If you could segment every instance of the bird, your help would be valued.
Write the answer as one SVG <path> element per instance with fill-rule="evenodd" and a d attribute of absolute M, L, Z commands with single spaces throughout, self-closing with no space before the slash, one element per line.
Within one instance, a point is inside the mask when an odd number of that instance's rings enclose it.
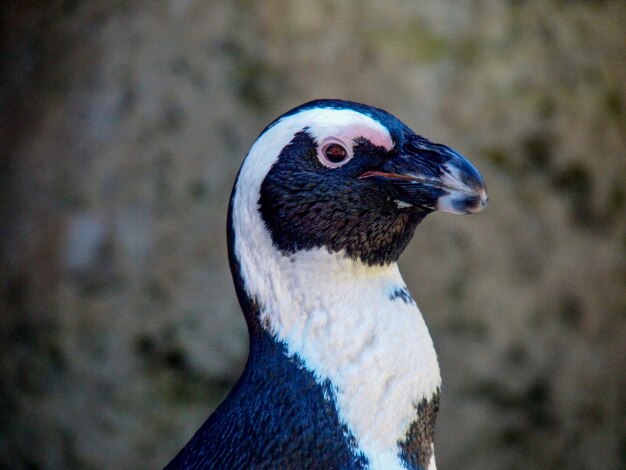
<path fill-rule="evenodd" d="M 418 135 L 392 114 L 373 106 L 336 99 L 322 99 L 305 103 L 281 115 L 262 131 L 244 160 L 235 181 L 230 200 L 227 224 L 228 255 L 236 292 L 249 332 L 249 355 L 243 374 L 227 397 L 165 469 L 231 469 L 254 468 L 307 469 L 436 469 L 433 436 L 440 395 L 441 377 L 436 352 L 424 318 L 402 278 L 397 262 L 421 221 L 434 210 L 463 215 L 484 210 L 488 201 L 485 181 L 477 169 L 459 152 Z"/>

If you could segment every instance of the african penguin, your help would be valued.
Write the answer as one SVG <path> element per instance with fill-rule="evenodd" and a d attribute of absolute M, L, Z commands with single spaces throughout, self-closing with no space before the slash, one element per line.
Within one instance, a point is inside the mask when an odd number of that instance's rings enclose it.
<path fill-rule="evenodd" d="M 435 469 L 433 435 L 441 381 L 436 353 L 425 322 L 398 269 L 397 261 L 423 217 L 436 210 L 460 214 L 478 212 L 487 205 L 486 187 L 480 173 L 458 152 L 420 136 L 388 112 L 365 105 L 341 100 L 318 100 L 301 105 L 278 118 L 261 133 L 245 159 L 237 177 L 231 197 L 228 218 L 229 257 L 236 290 L 249 330 L 250 350 L 246 368 L 234 389 L 166 468 L 171 469 L 230 468 L 367 469 Z"/>

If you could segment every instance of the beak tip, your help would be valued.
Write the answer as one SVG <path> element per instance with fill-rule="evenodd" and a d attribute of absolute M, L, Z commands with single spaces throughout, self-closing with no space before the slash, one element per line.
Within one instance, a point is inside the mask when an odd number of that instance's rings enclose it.
<path fill-rule="evenodd" d="M 444 175 L 444 179 L 451 191 L 438 200 L 437 205 L 441 204 L 441 210 L 458 214 L 471 214 L 480 212 L 487 207 L 489 198 L 487 192 L 485 183 L 483 178 L 479 171 L 464 157 L 456 153 L 453 159 L 446 164 L 447 174 Z"/>
<path fill-rule="evenodd" d="M 483 211 L 488 205 L 489 201 L 489 197 L 486 191 L 486 189 L 483 185 L 478 192 L 477 196 L 475 197 L 475 201 L 473 206 L 468 207 L 468 213 L 477 213 Z"/>
<path fill-rule="evenodd" d="M 476 196 L 465 197 L 445 196 L 438 199 L 435 205 L 435 209 L 439 211 L 455 214 L 472 214 L 480 212 L 486 207 L 486 201 Z"/>
<path fill-rule="evenodd" d="M 438 198 L 435 204 L 435 209 L 444 212 L 455 214 L 472 214 L 480 212 L 487 207 L 489 199 L 485 186 L 483 184 L 475 186 L 470 192 L 467 188 L 462 191 L 456 191 L 453 189 L 448 189 L 445 194 Z"/>
<path fill-rule="evenodd" d="M 475 209 L 475 210 L 471 212 L 474 213 L 480 212 L 485 209 L 488 205 L 489 201 L 489 197 L 484 186 L 483 186 L 480 191 Z"/>

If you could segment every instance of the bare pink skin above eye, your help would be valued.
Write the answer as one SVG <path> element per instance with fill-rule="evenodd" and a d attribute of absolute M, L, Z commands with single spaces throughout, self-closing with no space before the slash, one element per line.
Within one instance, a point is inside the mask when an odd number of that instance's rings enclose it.
<path fill-rule="evenodd" d="M 344 142 L 349 143 L 353 142 L 356 138 L 364 138 L 370 141 L 374 146 L 382 146 L 388 150 L 392 149 L 394 145 L 392 140 L 388 133 L 383 131 L 382 132 L 367 125 L 359 124 L 347 127 L 342 130 L 335 136 Z"/>

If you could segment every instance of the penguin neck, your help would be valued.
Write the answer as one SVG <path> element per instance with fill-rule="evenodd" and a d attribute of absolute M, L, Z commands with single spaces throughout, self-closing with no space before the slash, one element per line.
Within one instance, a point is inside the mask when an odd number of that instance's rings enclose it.
<path fill-rule="evenodd" d="M 229 234 L 231 264 L 239 297 L 254 341 L 254 331 L 260 328 L 270 333 L 276 340 L 285 344 L 289 356 L 296 356 L 313 375 L 319 384 L 330 384 L 334 395 L 333 400 L 340 420 L 355 438 L 358 448 L 369 461 L 371 468 L 402 468 L 401 455 L 404 450 L 401 444 L 410 440 L 415 426 L 422 428 L 420 406 L 436 400 L 441 381 L 435 350 L 421 313 L 405 286 L 396 263 L 380 266 L 369 266 L 348 257 L 342 252 L 331 253 L 324 247 L 288 254 L 279 253 L 272 244 L 270 236 L 261 224 L 249 224 L 250 217 L 231 219 Z M 432 456 L 432 425 L 430 430 L 429 452 Z"/>

